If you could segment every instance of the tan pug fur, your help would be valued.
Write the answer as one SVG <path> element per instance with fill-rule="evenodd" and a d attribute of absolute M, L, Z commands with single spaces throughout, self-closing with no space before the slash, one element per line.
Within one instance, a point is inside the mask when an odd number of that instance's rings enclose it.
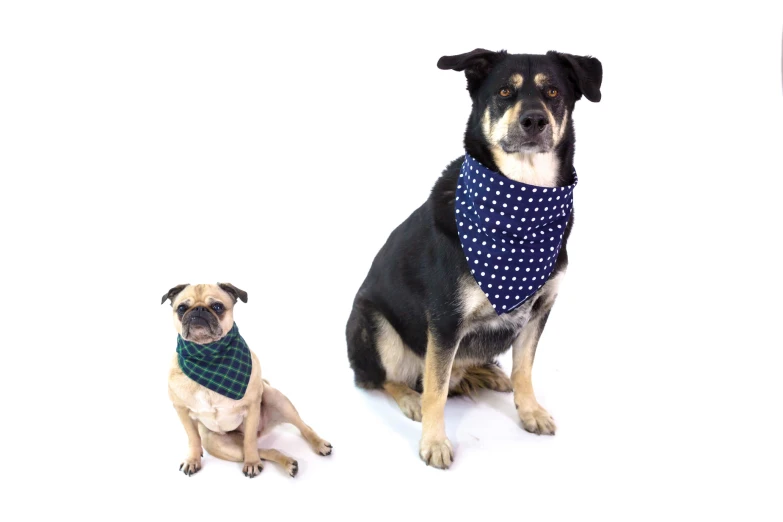
<path fill-rule="evenodd" d="M 318 436 L 314 430 L 304 423 L 289 399 L 262 379 L 260 362 L 251 350 L 252 370 L 246 393 L 242 399 L 234 400 L 208 389 L 187 377 L 180 369 L 176 353 L 173 359 L 168 380 L 169 396 L 188 436 L 188 452 L 179 469 L 189 476 L 201 470 L 202 447 L 213 456 L 233 462 L 243 462 L 243 473 L 251 479 L 263 470 L 262 461 L 272 461 L 283 467 L 290 476 L 295 477 L 298 471 L 298 462 L 275 449 L 258 449 L 257 439 L 282 422 L 295 425 L 315 452 L 323 456 L 331 454 L 333 446 Z M 218 284 L 178 285 L 164 295 L 162 301 L 171 300 L 175 330 L 185 339 L 201 344 L 217 341 L 230 331 L 234 323 L 233 308 L 238 299 L 247 302 L 247 293 L 227 283 Z M 189 312 L 198 307 L 205 307 L 217 321 L 210 320 L 206 326 L 202 320 L 190 325 Z M 177 313 L 181 305 L 183 313 Z"/>

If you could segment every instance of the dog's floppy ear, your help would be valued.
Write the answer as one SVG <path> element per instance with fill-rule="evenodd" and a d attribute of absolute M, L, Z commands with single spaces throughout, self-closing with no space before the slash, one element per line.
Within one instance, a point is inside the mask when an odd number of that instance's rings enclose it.
<path fill-rule="evenodd" d="M 240 289 L 229 283 L 218 283 L 218 286 L 229 294 L 233 299 L 235 304 L 238 299 L 247 304 L 248 298 L 248 293 Z"/>
<path fill-rule="evenodd" d="M 582 94 L 591 102 L 599 102 L 601 98 L 601 94 L 600 89 L 602 81 L 602 64 L 598 59 L 588 56 L 579 56 L 553 51 L 549 51 L 546 55 L 556 59 L 569 71 L 569 75 L 576 88 L 576 100 L 580 99 Z"/>
<path fill-rule="evenodd" d="M 470 52 L 458 55 L 450 56 L 443 56 L 438 60 L 437 67 L 443 70 L 447 70 L 464 71 L 468 81 L 468 90 L 472 96 L 492 69 L 492 68 L 502 57 L 506 55 L 506 51 L 496 52 L 478 48 Z"/>
<path fill-rule="evenodd" d="M 162 305 L 168 298 L 171 302 L 173 307 L 173 301 L 180 292 L 190 284 L 182 284 L 174 287 L 170 289 L 167 293 L 163 295 L 161 303 Z"/>

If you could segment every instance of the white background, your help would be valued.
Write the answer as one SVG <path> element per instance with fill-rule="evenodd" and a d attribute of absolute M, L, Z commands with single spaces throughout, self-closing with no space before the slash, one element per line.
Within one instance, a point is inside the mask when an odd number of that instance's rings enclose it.
<path fill-rule="evenodd" d="M 3 255 L 2 426 L 5 509 L 18 519 L 70 515 L 85 519 L 268 519 L 455 520 L 780 520 L 782 483 L 780 202 L 781 178 L 781 5 L 777 2 L 640 4 L 623 6 L 557 2 L 336 4 L 236 2 L 28 2 L 5 2 L 0 9 L 0 158 Z M 353 388 L 343 331 L 355 294 L 375 254 L 393 228 L 425 200 L 440 171 L 459 154 L 470 104 L 462 74 L 435 68 L 438 57 L 478 47 L 535 53 L 551 50 L 598 56 L 604 66 L 603 100 L 577 103 L 577 220 L 569 245 L 571 266 L 537 353 L 534 380 L 538 398 L 559 423 L 556 437 L 539 437 L 522 431 L 509 394 L 449 401 L 445 418 L 457 461 L 447 473 L 423 466 L 417 454 L 420 425 L 404 418 L 390 398 Z M 262 362 L 264 376 L 290 397 L 306 421 L 335 446 L 333 457 L 317 457 L 293 431 L 282 427 L 262 442 L 299 458 L 300 475 L 292 480 L 272 465 L 252 481 L 242 476 L 239 465 L 205 457 L 203 471 L 188 479 L 177 471 L 187 440 L 166 395 L 166 375 L 175 344 L 170 308 L 159 304 L 162 293 L 179 282 L 231 282 L 250 293 L 235 315 L 243 334 Z"/>

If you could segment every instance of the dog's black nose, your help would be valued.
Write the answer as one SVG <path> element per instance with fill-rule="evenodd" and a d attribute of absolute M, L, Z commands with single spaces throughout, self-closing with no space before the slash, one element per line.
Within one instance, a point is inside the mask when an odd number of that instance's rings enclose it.
<path fill-rule="evenodd" d="M 195 310 L 193 311 L 198 312 L 207 312 L 207 311 L 206 307 L 200 306 L 197 307 L 193 309 Z"/>
<path fill-rule="evenodd" d="M 547 116 L 543 111 L 537 110 L 530 110 L 523 113 L 520 119 L 523 130 L 529 135 L 535 135 L 540 133 L 548 126 L 549 122 Z"/>

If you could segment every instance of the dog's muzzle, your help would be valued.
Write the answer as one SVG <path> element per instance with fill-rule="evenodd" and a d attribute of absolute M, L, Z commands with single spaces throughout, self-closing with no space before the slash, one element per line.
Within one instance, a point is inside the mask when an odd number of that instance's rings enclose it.
<path fill-rule="evenodd" d="M 214 320 L 214 318 L 210 312 L 204 307 L 197 307 L 191 311 L 188 317 L 186 322 L 192 327 L 196 326 L 211 327 Z"/>
<path fill-rule="evenodd" d="M 202 335 L 205 330 L 211 336 L 223 334 L 218 319 L 205 307 L 199 306 L 186 313 L 182 318 L 183 336 L 190 337 L 192 331 L 197 330 L 202 330 Z"/>
<path fill-rule="evenodd" d="M 530 138 L 536 137 L 544 131 L 549 125 L 549 120 L 547 116 L 543 111 L 536 110 L 525 111 L 521 116 L 520 121 L 523 133 Z"/>

